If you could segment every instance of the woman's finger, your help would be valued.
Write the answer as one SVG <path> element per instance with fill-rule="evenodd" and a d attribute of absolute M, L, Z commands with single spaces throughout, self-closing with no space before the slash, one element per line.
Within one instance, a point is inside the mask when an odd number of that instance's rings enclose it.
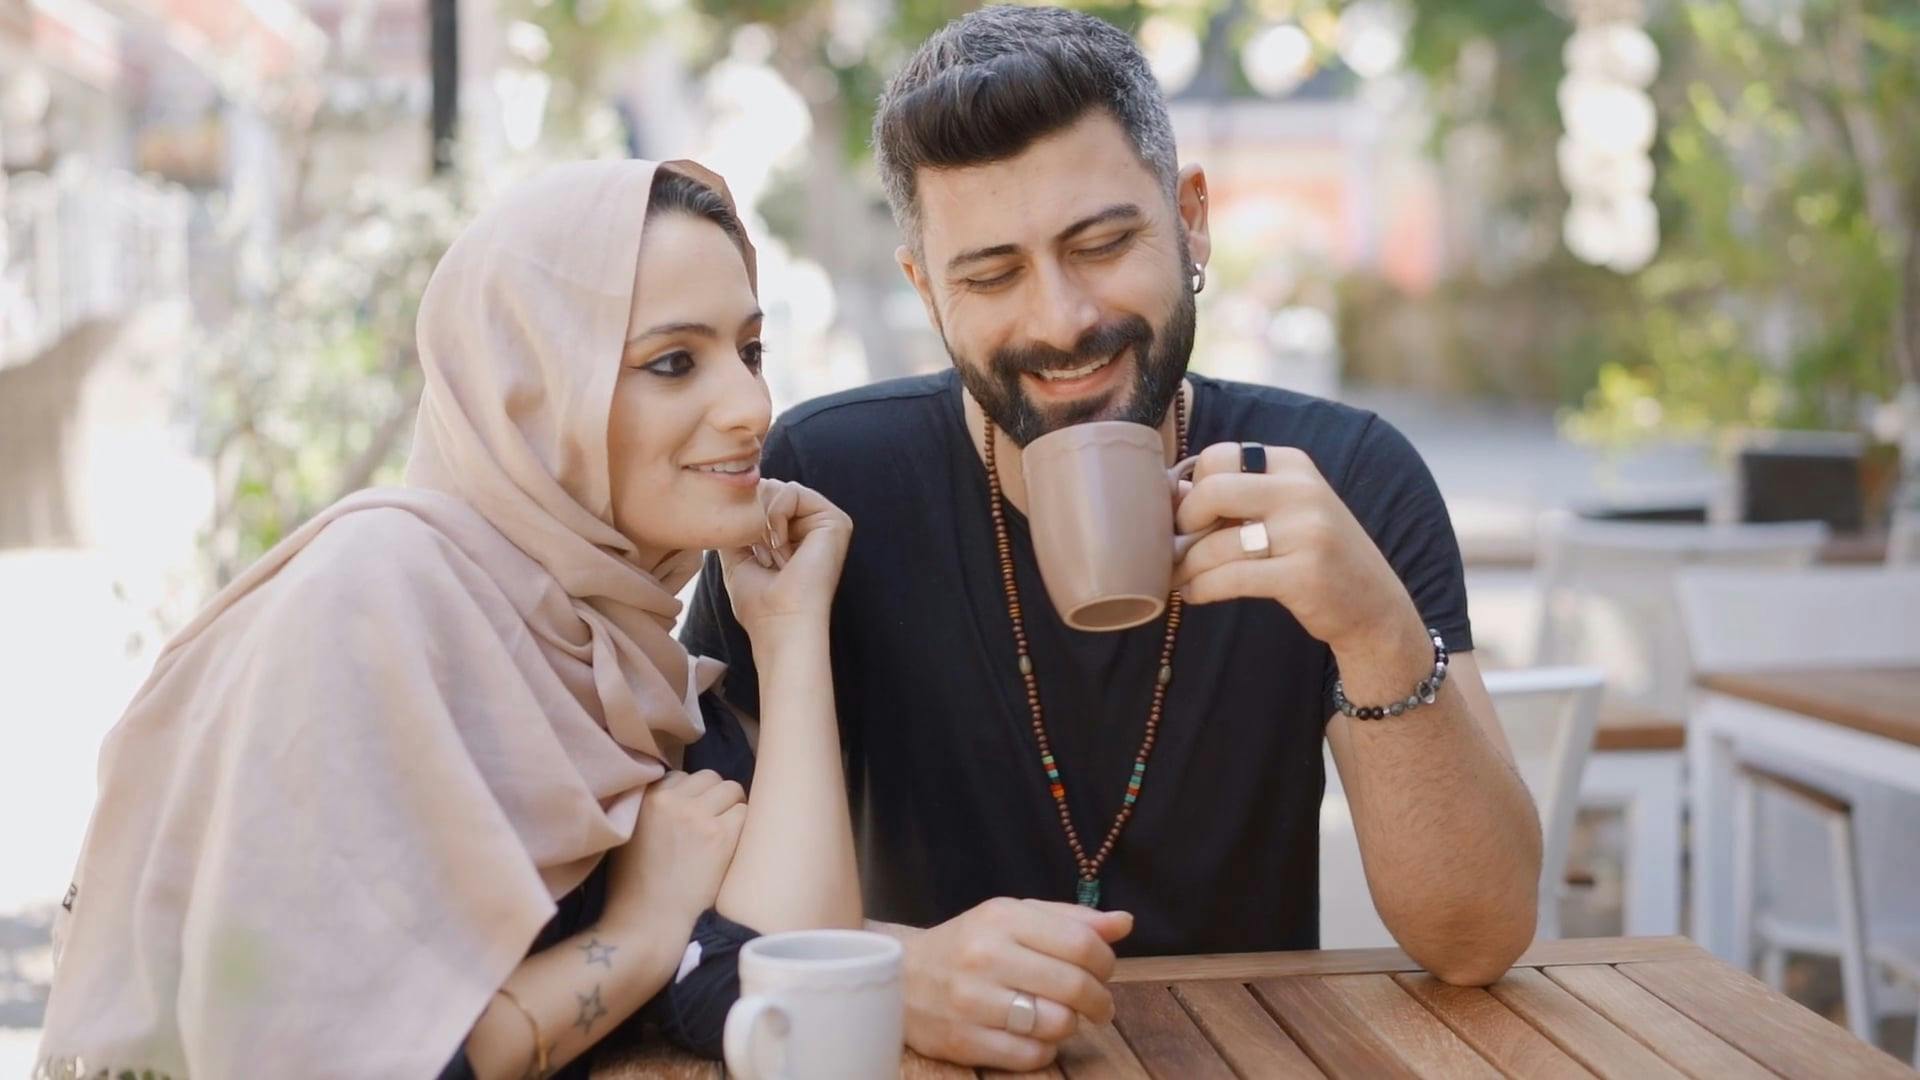
<path fill-rule="evenodd" d="M 717 816 L 746 800 L 744 790 L 739 783 L 729 780 L 723 780 L 700 793 L 696 800 L 697 806 L 709 813 Z"/>
<path fill-rule="evenodd" d="M 712 770 L 701 770 L 687 775 L 684 784 L 685 794 L 691 797 L 699 796 L 722 782 L 722 778 Z"/>
<path fill-rule="evenodd" d="M 799 510 L 801 486 L 786 482 L 777 482 L 780 486 L 769 504 L 768 517 L 772 534 L 770 541 L 777 550 L 791 551 L 789 528 L 791 519 Z"/>

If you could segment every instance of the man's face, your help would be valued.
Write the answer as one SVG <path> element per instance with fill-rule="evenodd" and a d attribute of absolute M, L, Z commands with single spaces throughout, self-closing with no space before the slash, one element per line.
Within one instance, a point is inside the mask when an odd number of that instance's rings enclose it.
<path fill-rule="evenodd" d="M 1206 260 L 1204 177 L 1191 168 L 1180 179 L 1180 209 L 1170 203 L 1152 172 L 1139 160 L 1123 128 L 1104 110 L 1098 110 L 1004 162 L 952 170 L 921 170 L 917 178 L 922 228 L 919 258 L 903 247 L 899 255 L 966 386 L 988 416 L 1020 445 L 1064 426 L 1095 420 L 1124 420 L 1157 426 L 1176 393 L 1190 357 L 1194 331 L 1194 297 L 1188 284 L 1195 259 Z"/>

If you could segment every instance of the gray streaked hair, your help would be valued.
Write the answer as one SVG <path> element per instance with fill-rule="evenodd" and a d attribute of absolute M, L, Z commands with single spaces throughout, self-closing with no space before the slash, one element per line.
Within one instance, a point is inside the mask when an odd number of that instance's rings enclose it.
<path fill-rule="evenodd" d="M 1016 156 L 1038 140 L 1074 124 L 1094 108 L 1105 108 L 1127 133 L 1139 158 L 1172 198 L 1178 169 L 1173 131 L 1161 90 L 1143 54 L 1126 32 L 1092 15 L 1059 8 L 996 5 L 979 9 L 951 22 L 926 40 L 888 84 L 880 99 L 873 130 L 873 149 L 885 193 L 898 226 L 916 252 L 921 242 L 916 171 L 988 164 Z"/>

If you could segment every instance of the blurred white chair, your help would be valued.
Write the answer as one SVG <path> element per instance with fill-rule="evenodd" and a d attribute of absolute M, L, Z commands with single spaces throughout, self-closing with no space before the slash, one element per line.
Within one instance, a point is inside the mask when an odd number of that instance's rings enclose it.
<path fill-rule="evenodd" d="M 1624 932 L 1630 935 L 1679 934 L 1684 726 L 1693 674 L 1672 582 L 1680 570 L 1698 565 L 1785 569 L 1810 565 L 1830 535 L 1822 523 L 1742 524 L 1638 523 L 1589 521 L 1558 513 L 1541 520 L 1536 570 L 1541 601 L 1534 664 L 1542 666 L 1593 665 L 1607 673 L 1607 691 L 1597 743 L 1583 779 L 1580 807 L 1616 811 L 1624 816 Z"/>
<path fill-rule="evenodd" d="M 1894 567 L 1920 565 L 1920 510 L 1900 510 L 1895 512 L 1891 525 L 1887 555 L 1887 566 Z"/>
<path fill-rule="evenodd" d="M 1734 746 L 1733 931 L 1742 951 L 1757 944 L 1762 975 L 1779 990 L 1788 951 L 1835 957 L 1841 962 L 1843 995 L 1852 1030 L 1869 1043 L 1888 995 L 1875 992 L 1872 962 L 1889 981 L 1920 992 L 1920 848 L 1911 835 L 1920 800 L 1802 760 L 1738 745 Z M 1780 669 L 1920 666 L 1920 568 L 1843 567 L 1781 572 L 1694 570 L 1679 575 L 1677 592 L 1695 665 L 1701 672 L 1726 673 Z"/>
<path fill-rule="evenodd" d="M 1810 565 L 1829 537 L 1828 526 L 1818 522 L 1754 524 L 1627 523 L 1591 521 L 1555 514 L 1542 522 L 1537 567 L 1541 601 L 1534 665 L 1543 666 L 1575 664 L 1599 666 L 1607 673 L 1607 698 L 1658 715 L 1679 718 L 1686 714 L 1693 678 L 1686 634 L 1675 599 L 1673 578 L 1682 569 L 1699 566 L 1788 569 Z"/>
<path fill-rule="evenodd" d="M 1541 818 L 1543 845 L 1537 938 L 1559 937 L 1559 905 L 1582 770 L 1590 747 L 1604 680 L 1601 672 L 1587 667 L 1484 672 L 1484 678 L 1520 773 L 1534 799 Z M 1329 751 L 1325 751 L 1327 783 L 1320 824 L 1320 923 L 1322 948 L 1370 947 L 1394 944 L 1373 904 L 1365 878 L 1351 814 Z"/>

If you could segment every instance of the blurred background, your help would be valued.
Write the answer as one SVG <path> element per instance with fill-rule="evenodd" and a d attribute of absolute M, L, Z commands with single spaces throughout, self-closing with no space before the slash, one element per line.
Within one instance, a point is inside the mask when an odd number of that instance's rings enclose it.
<path fill-rule="evenodd" d="M 695 157 L 727 177 L 759 242 L 776 405 L 949 362 L 891 258 L 896 240 L 865 146 L 876 92 L 920 38 L 972 5 L 938 0 L 0 0 L 0 1012 L 0 1074 L 25 1073 L 50 971 L 44 931 L 67 882 L 92 800 L 95 751 L 167 636 L 216 587 L 322 505 L 398 474 L 419 389 L 411 322 L 427 274 L 458 227 L 504 185 L 547 162 L 593 156 Z M 1195 369 L 1355 401 L 1400 424 L 1433 465 L 1461 532 L 1484 662 L 1501 667 L 1540 659 L 1545 519 L 1824 523 L 1818 560 L 1863 562 L 1900 554 L 1902 509 L 1920 514 L 1920 4 L 1884 0 L 1160 0 L 1086 7 L 1136 34 L 1171 102 L 1182 158 L 1208 167 L 1216 238 Z M 1596 810 L 1575 834 L 1565 932 L 1619 933 L 1627 920 L 1614 824 Z M 1818 971 L 1795 990 L 1819 1005 Z"/>

